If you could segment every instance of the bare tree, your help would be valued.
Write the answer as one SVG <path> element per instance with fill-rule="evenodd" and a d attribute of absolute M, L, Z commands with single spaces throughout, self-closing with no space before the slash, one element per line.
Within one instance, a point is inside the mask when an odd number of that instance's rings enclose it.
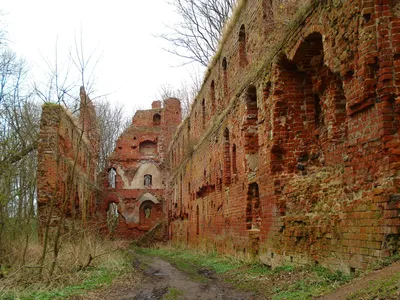
<path fill-rule="evenodd" d="M 197 62 L 206 67 L 217 49 L 219 40 L 223 31 L 224 26 L 231 14 L 237 0 L 175 0 L 169 3 L 174 6 L 180 18 L 179 22 L 168 27 L 170 32 L 158 35 L 169 42 L 171 46 L 167 51 L 187 60 L 187 63 Z"/>
<path fill-rule="evenodd" d="M 124 106 L 117 104 L 112 104 L 106 97 L 96 101 L 96 113 L 98 122 L 98 126 L 100 135 L 100 149 L 97 170 L 99 172 L 103 171 L 106 167 L 108 157 L 114 150 L 116 141 L 121 133 L 130 125 L 130 121 L 124 114 Z"/>
<path fill-rule="evenodd" d="M 191 105 L 198 93 L 200 88 L 200 81 L 194 82 L 190 84 L 186 81 L 182 81 L 178 89 L 167 83 L 160 86 L 158 93 L 155 97 L 163 100 L 171 97 L 179 99 L 181 101 L 182 113 L 182 119 L 186 118 L 190 112 Z"/>
<path fill-rule="evenodd" d="M 27 69 L 23 60 L 0 43 L 0 168 L 1 172 L 0 177 L 0 254 L 0 265 L 4 258 L 8 241 L 25 235 L 27 241 L 32 232 L 29 228 L 33 216 L 36 196 L 36 167 L 37 159 L 36 154 L 40 108 L 34 101 L 26 79 Z M 24 260 L 25 254 L 25 249 L 22 255 Z"/>

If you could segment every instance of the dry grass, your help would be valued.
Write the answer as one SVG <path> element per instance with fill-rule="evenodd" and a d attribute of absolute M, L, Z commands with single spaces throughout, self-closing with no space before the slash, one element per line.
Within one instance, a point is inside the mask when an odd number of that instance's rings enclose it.
<path fill-rule="evenodd" d="M 54 256 L 50 248 L 43 266 L 38 265 L 43 249 L 41 244 L 36 241 L 29 243 L 27 249 L 25 257 L 23 257 L 25 245 L 24 241 L 18 239 L 11 241 L 5 251 L 5 255 L 2 259 L 1 271 L 3 278 L 0 279 L 0 298 L 5 295 L 14 295 L 11 297 L 33 293 L 40 291 L 47 292 L 52 290 L 80 284 L 92 276 L 91 271 L 97 271 L 100 269 L 105 271 L 104 275 L 110 274 L 111 281 L 115 274 L 121 273 L 124 269 L 126 271 L 129 267 L 123 250 L 126 246 L 123 242 L 106 240 L 97 237 L 89 233 L 82 233 L 81 235 L 70 238 L 63 241 L 54 273 L 50 277 L 49 272 Z"/>

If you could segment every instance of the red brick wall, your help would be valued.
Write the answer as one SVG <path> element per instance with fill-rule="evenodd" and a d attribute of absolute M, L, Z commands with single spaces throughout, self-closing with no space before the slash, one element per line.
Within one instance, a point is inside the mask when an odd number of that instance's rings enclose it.
<path fill-rule="evenodd" d="M 61 228 L 65 231 L 82 228 L 93 216 L 95 211 L 96 168 L 98 151 L 98 134 L 95 119 L 95 114 L 93 106 L 83 89 L 81 89 L 80 119 L 75 118 L 71 113 L 61 106 L 53 103 L 47 103 L 43 105 L 42 110 L 38 148 L 38 178 L 37 182 L 38 196 L 38 212 L 40 235 L 43 235 L 43 231 L 47 225 L 53 229 L 57 228 L 63 217 L 65 221 Z"/>
<path fill-rule="evenodd" d="M 399 65 L 398 60 L 400 52 L 398 5 L 396 1 L 313 1 L 286 27 L 273 22 L 280 12 L 269 10 L 269 0 L 246 2 L 206 77 L 202 88 L 188 117 L 179 128 L 168 151 L 168 159 L 171 170 L 168 178 L 166 207 L 169 218 L 169 235 L 176 243 L 186 243 L 193 246 L 201 244 L 226 252 L 257 256 L 266 263 L 274 266 L 286 263 L 301 264 L 317 262 L 330 268 L 346 270 L 364 268 L 377 259 L 396 253 L 399 249 L 400 197 L 398 193 L 399 173 Z M 240 28 L 245 29 L 245 41 L 240 33 Z"/>

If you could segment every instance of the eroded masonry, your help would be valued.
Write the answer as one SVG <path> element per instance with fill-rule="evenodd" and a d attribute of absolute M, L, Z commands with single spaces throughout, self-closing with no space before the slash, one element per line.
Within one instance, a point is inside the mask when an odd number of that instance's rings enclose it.
<path fill-rule="evenodd" d="M 95 110 L 92 102 L 82 87 L 80 93 L 80 114 L 79 118 L 74 117 L 69 111 L 57 104 L 47 103 L 42 106 L 42 111 L 38 149 L 38 174 L 37 178 L 39 232 L 42 240 L 47 233 L 53 234 L 60 233 L 73 232 L 92 221 L 96 211 L 95 202 L 97 180 L 96 175 L 96 170 L 99 148 L 99 135 L 97 127 Z"/>
<path fill-rule="evenodd" d="M 170 172 L 167 195 L 167 210 L 169 214 L 169 236 L 173 241 L 195 246 L 203 244 L 222 253 L 240 253 L 257 256 L 267 265 L 318 263 L 333 269 L 352 271 L 366 266 L 377 259 L 398 253 L 400 245 L 400 202 L 399 185 L 400 153 L 399 140 L 400 100 L 399 96 L 400 74 L 400 1 L 379 0 L 313 1 L 303 6 L 285 33 L 273 23 L 274 15 L 268 0 L 245 2 L 211 67 L 189 116 L 178 129 L 169 150 Z"/>
<path fill-rule="evenodd" d="M 101 204 L 99 208 L 99 214 L 102 219 L 108 221 L 108 230 L 117 236 L 129 238 L 138 238 L 157 224 L 165 219 L 165 182 L 168 175 L 168 171 L 164 163 L 166 150 L 177 127 L 181 121 L 181 108 L 179 100 L 172 98 L 164 100 L 163 107 L 161 101 L 154 101 L 151 110 L 141 110 L 137 111 L 130 126 L 122 134 L 116 143 L 116 148 L 109 158 L 109 163 L 104 182 L 104 191 L 101 196 Z"/>
<path fill-rule="evenodd" d="M 311 263 L 351 272 L 366 267 L 376 260 L 398 253 L 400 246 L 400 138 L 400 0 L 351 0 L 299 1 L 299 8 L 289 26 L 278 26 L 275 21 L 279 16 L 273 8 L 274 0 L 248 0 L 241 3 L 204 80 L 202 88 L 194 102 L 189 116 L 182 123 L 179 100 L 173 99 L 154 103 L 151 110 L 139 111 L 135 116 L 131 127 L 121 135 L 107 169 L 97 211 L 102 220 L 113 211 L 119 218 L 110 226 L 117 236 L 138 237 L 162 220 L 168 220 L 168 236 L 173 242 L 216 249 L 221 253 L 241 253 L 258 258 L 267 265 L 274 266 L 285 264 L 297 265 Z"/>

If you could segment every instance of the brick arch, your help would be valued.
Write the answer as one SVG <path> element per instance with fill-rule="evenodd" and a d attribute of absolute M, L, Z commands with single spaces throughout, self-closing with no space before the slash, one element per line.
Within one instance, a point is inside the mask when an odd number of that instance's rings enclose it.
<path fill-rule="evenodd" d="M 160 202 L 157 197 L 153 194 L 149 192 L 145 192 L 147 193 L 143 193 L 138 199 L 139 199 L 140 206 L 143 202 L 148 201 L 150 201 L 154 203 L 155 204 L 159 204 Z"/>
<path fill-rule="evenodd" d="M 307 38 L 308 37 L 314 33 L 317 33 L 324 37 L 322 40 L 323 42 L 323 46 L 324 50 L 329 48 L 327 44 L 326 43 L 326 32 L 323 26 L 319 25 L 313 25 L 303 29 L 302 33 L 296 43 L 294 47 L 291 48 L 289 52 L 287 52 L 286 56 L 289 60 L 293 60 L 293 59 L 295 55 L 298 51 L 301 46 Z"/>
<path fill-rule="evenodd" d="M 107 210 L 109 205 L 112 203 L 116 203 L 117 205 L 121 202 L 120 201 L 119 197 L 115 194 L 108 194 L 106 198 L 105 199 L 103 206 L 103 209 L 104 207 L 106 211 Z"/>
<path fill-rule="evenodd" d="M 326 33 L 325 28 L 321 25 L 313 25 L 303 29 L 303 31 L 300 37 L 297 41 L 294 47 L 290 48 L 286 55 L 287 59 L 294 60 L 295 55 L 296 55 L 301 47 L 308 38 L 314 34 L 319 34 L 322 38 L 323 53 L 324 59 L 324 63 L 329 69 L 334 70 L 333 60 L 331 59 L 332 55 L 332 50 L 331 39 Z"/>
<path fill-rule="evenodd" d="M 107 193 L 104 197 L 99 208 L 100 208 L 98 212 L 100 214 L 101 218 L 101 219 L 105 219 L 107 215 L 107 211 L 110 204 L 113 203 L 117 204 L 117 206 L 120 202 L 119 196 L 117 194 L 113 193 Z"/>
<path fill-rule="evenodd" d="M 143 230 L 149 230 L 161 220 L 163 214 L 161 202 L 157 198 L 157 197 L 150 193 L 144 193 L 139 199 L 138 203 L 139 205 L 139 212 L 138 210 L 140 229 Z"/>
<path fill-rule="evenodd" d="M 147 162 L 140 165 L 135 174 L 131 183 L 131 187 L 140 189 L 147 188 L 151 188 L 156 189 L 163 188 L 162 178 L 161 173 L 161 171 L 158 166 L 151 162 Z M 151 187 L 145 186 L 144 183 L 144 176 L 146 175 L 151 175 L 152 177 L 152 182 Z"/>
<path fill-rule="evenodd" d="M 271 171 L 280 172 L 285 171 L 289 173 L 295 172 L 306 174 L 309 167 L 321 166 L 335 159 L 332 153 L 327 154 L 327 149 L 330 143 L 341 144 L 344 140 L 347 132 L 345 120 L 346 116 L 346 100 L 343 89 L 342 79 L 324 64 L 324 53 L 323 36 L 318 32 L 314 31 L 300 42 L 290 59 L 282 54 L 274 68 L 275 80 L 272 94 L 275 100 L 273 110 L 273 144 L 271 148 Z"/>

